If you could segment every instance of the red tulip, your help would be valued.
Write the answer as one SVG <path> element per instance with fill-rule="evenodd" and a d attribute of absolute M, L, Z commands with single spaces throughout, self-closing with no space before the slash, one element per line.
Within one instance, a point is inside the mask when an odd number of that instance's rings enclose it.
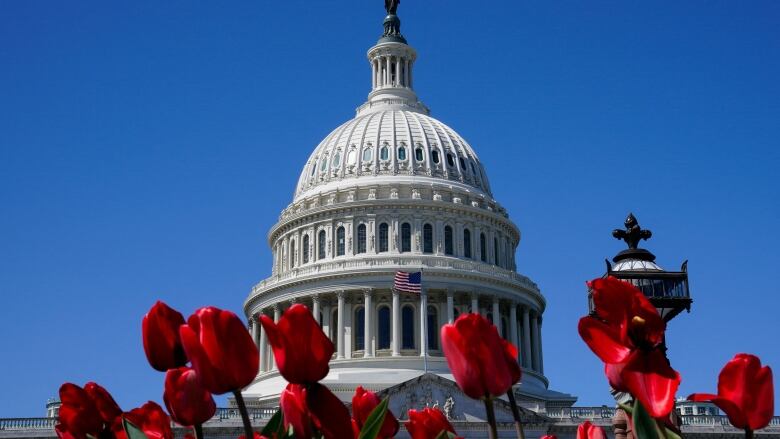
<path fill-rule="evenodd" d="M 353 434 L 353 439 L 359 439 L 360 433 L 360 427 L 357 423 L 357 421 L 353 418 L 352 418 L 351 422 Z"/>
<path fill-rule="evenodd" d="M 557 439 L 557 436 L 555 435 L 545 435 L 540 438 L 541 439 Z"/>
<path fill-rule="evenodd" d="M 105 422 L 94 401 L 84 389 L 72 383 L 66 383 L 61 386 L 59 391 L 61 404 L 59 414 L 59 422 L 55 428 L 60 438 L 71 437 L 77 439 L 84 439 L 89 435 L 94 437 L 98 437 L 99 433 L 105 429 Z"/>
<path fill-rule="evenodd" d="M 253 439 L 272 439 L 267 437 L 262 435 L 258 432 L 253 432 Z M 244 435 L 240 435 L 238 439 L 245 439 L 246 436 Z M 276 438 L 275 434 L 273 439 L 277 439 Z"/>
<path fill-rule="evenodd" d="M 510 342 L 502 338 L 501 340 L 504 348 L 505 359 L 510 372 L 512 384 L 515 384 L 519 382 L 522 376 L 521 368 L 517 360 L 518 356 L 518 352 L 517 348 Z"/>
<path fill-rule="evenodd" d="M 213 394 L 222 394 L 241 389 L 251 383 L 257 374 L 259 365 L 259 353 L 255 344 L 242 321 L 233 313 L 213 307 L 206 307 L 198 310 L 189 318 L 187 324 L 180 327 L 180 334 L 185 351 L 204 387 Z"/>
<path fill-rule="evenodd" d="M 170 419 L 160 406 L 152 401 L 148 401 L 147 403 L 124 414 L 123 417 L 144 432 L 148 439 L 173 439 L 173 433 L 171 428 Z M 127 439 L 126 434 L 121 426 L 115 425 L 114 429 L 117 439 Z"/>
<path fill-rule="evenodd" d="M 108 391 L 107 391 L 101 386 L 93 382 L 89 382 L 84 386 L 84 390 L 94 403 L 104 422 L 109 426 L 119 417 L 122 415 L 122 411 Z"/>
<path fill-rule="evenodd" d="M 519 378 L 519 367 L 516 360 L 509 362 L 507 349 L 495 326 L 480 315 L 471 313 L 462 315 L 452 324 L 447 324 L 442 327 L 441 332 L 442 347 L 450 369 L 456 381 L 463 392 L 472 398 L 477 399 L 505 394 Z"/>
<path fill-rule="evenodd" d="M 589 421 L 586 421 L 578 426 L 577 435 L 577 439 L 607 439 L 606 434 L 602 427 L 594 425 Z"/>
<path fill-rule="evenodd" d="M 427 407 L 419 411 L 411 408 L 408 412 L 409 421 L 405 425 L 411 439 L 425 439 L 436 438 L 440 435 L 442 431 L 447 431 L 457 435 L 454 429 L 445 416 L 440 410 Z"/>
<path fill-rule="evenodd" d="M 163 397 L 165 405 L 173 420 L 181 425 L 190 426 L 204 423 L 216 413 L 216 404 L 211 394 L 203 387 L 194 369 L 183 367 L 181 368 L 168 370 L 165 379 L 165 391 Z"/>
<path fill-rule="evenodd" d="M 655 308 L 641 292 L 630 284 L 611 277 L 591 281 L 588 286 L 592 289 L 595 308 L 594 315 L 583 317 L 579 323 L 579 334 L 596 355 L 609 366 L 606 371 L 611 384 L 618 386 L 627 391 L 640 401 L 652 417 L 659 418 L 667 416 L 674 406 L 674 396 L 680 382 L 680 375 L 670 367 L 662 345 L 664 338 L 665 324 Z"/>
<path fill-rule="evenodd" d="M 371 413 L 381 402 L 375 393 L 367 391 L 360 386 L 358 386 L 352 399 L 353 420 L 357 422 L 358 430 L 362 429 Z M 390 410 L 388 409 L 381 429 L 376 438 L 391 438 L 395 436 L 399 429 L 399 422 Z"/>
<path fill-rule="evenodd" d="M 299 304 L 295 304 L 285 311 L 281 318 L 276 323 L 267 316 L 261 316 L 261 321 L 273 350 L 277 366 L 282 376 L 291 383 L 298 384 L 315 383 L 323 379 L 329 372 L 329 362 L 334 351 L 334 346 L 330 339 L 326 336 L 306 306 Z"/>
<path fill-rule="evenodd" d="M 342 439 L 352 437 L 353 433 L 349 412 L 342 402 L 326 387 L 318 383 L 303 385 L 290 383 L 282 393 L 280 402 L 286 430 L 292 424 L 295 437 L 301 439 L 308 439 L 312 437 L 312 432 L 315 428 L 321 432 L 325 439 Z"/>
<path fill-rule="evenodd" d="M 692 401 L 711 401 L 726 413 L 732 425 L 738 428 L 749 430 L 758 430 L 768 425 L 774 413 L 774 403 L 772 371 L 769 366 L 761 367 L 761 362 L 759 358 L 753 355 L 741 353 L 737 355 L 725 365 L 720 373 L 718 381 L 718 394 L 692 394 L 687 398 Z"/>
<path fill-rule="evenodd" d="M 185 323 L 183 316 L 177 311 L 171 308 L 161 301 L 157 301 L 143 319 L 142 324 L 142 334 L 144 350 L 151 366 L 155 369 L 162 372 L 183 366 L 187 363 L 187 357 L 182 346 L 179 333 L 179 327 Z"/>

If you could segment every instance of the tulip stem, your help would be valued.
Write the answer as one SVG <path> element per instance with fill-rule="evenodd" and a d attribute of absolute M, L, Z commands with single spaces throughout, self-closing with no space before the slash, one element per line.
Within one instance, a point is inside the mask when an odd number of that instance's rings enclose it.
<path fill-rule="evenodd" d="M 518 408 L 514 394 L 512 389 L 510 388 L 507 393 L 510 404 L 515 422 L 515 426 L 518 439 L 525 439 L 524 431 L 521 417 L 520 412 Z"/>
<path fill-rule="evenodd" d="M 749 429 L 745 429 L 745 438 L 748 439 L 753 439 L 754 435 L 754 431 L 748 428 Z"/>
<path fill-rule="evenodd" d="M 484 399 L 488 421 L 488 439 L 497 439 L 497 430 L 494 410 L 492 397 L 488 396 Z"/>
<path fill-rule="evenodd" d="M 196 424 L 192 427 L 194 427 L 195 435 L 196 439 L 202 439 L 204 438 L 203 433 L 202 424 Z"/>
<path fill-rule="evenodd" d="M 254 439 L 254 435 L 248 413 L 244 400 L 241 394 L 240 390 L 233 391 L 239 411 L 241 415 L 244 427 L 246 439 Z"/>

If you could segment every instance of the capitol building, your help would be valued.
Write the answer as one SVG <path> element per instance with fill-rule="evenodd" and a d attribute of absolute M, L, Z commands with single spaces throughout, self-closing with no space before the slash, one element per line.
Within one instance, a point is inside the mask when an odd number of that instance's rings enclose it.
<path fill-rule="evenodd" d="M 518 272 L 515 254 L 523 234 L 493 194 L 487 170 L 468 141 L 435 117 L 414 90 L 418 54 L 401 33 L 401 23 L 393 8 L 385 18 L 381 37 L 367 52 L 366 83 L 372 85 L 366 101 L 357 107 L 355 116 L 330 132 L 301 163 L 300 175 L 290 203 L 266 236 L 273 258 L 270 276 L 254 285 L 242 305 L 249 329 L 260 350 L 260 371 L 252 384 L 242 391 L 256 427 L 263 427 L 277 409 L 281 392 L 287 384 L 275 366 L 273 353 L 258 318 L 263 315 L 278 320 L 290 305 L 304 303 L 336 346 L 329 373 L 322 382 L 349 406 L 357 385 L 389 398 L 389 408 L 403 422 L 409 409 L 437 406 L 443 410 L 461 437 L 486 438 L 484 405 L 463 395 L 455 383 L 441 349 L 440 328 L 464 313 L 478 312 L 494 323 L 501 335 L 516 346 L 523 376 L 512 390 L 521 409 L 527 439 L 555 433 L 560 439 L 575 438 L 577 426 L 586 419 L 605 428 L 613 438 L 614 403 L 600 407 L 575 407 L 576 397 L 553 389 L 545 375 L 543 340 L 545 297 L 535 282 Z M 681 401 L 677 408 L 685 438 L 718 438 L 743 437 L 714 406 Z M 59 401 L 49 400 L 44 418 L 0 419 L 0 438 L 54 438 Z M 203 426 L 207 438 L 234 438 L 244 433 L 238 412 L 231 402 Z M 495 405 L 500 437 L 516 437 L 510 404 L 499 398 Z M 396 272 L 422 272 L 420 293 L 401 292 L 393 288 Z M 624 258 L 617 266 L 608 265 L 608 272 L 663 271 L 660 267 L 640 259 Z M 780 417 L 775 417 L 764 431 L 756 432 L 757 437 L 780 437 Z M 397 437 L 409 437 L 403 427 Z M 582 305 L 586 307 L 586 294 L 583 290 Z M 186 431 L 177 427 L 177 438 Z"/>

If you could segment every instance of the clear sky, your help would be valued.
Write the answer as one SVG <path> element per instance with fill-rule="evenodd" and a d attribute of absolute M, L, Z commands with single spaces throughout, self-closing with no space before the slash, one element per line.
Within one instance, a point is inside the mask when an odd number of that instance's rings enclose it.
<path fill-rule="evenodd" d="M 188 314 L 208 304 L 239 311 L 252 285 L 270 274 L 271 258 L 265 235 L 290 200 L 300 171 L 311 151 L 332 129 L 352 117 L 370 89 L 370 69 L 364 54 L 381 33 L 382 1 L 133 1 L 0 1 L 0 381 L 0 417 L 43 416 L 45 403 L 64 381 L 103 383 L 127 409 L 150 399 L 161 400 L 163 376 L 147 366 L 140 339 L 140 318 L 158 298 Z M 544 364 L 552 388 L 579 396 L 581 405 L 611 404 L 600 362 L 579 339 L 575 324 L 587 311 L 585 280 L 604 274 L 604 260 L 624 247 L 609 235 L 631 210 L 654 235 L 646 244 L 666 269 L 676 269 L 688 258 L 693 311 L 675 319 L 668 330 L 670 361 L 684 375 L 680 394 L 715 390 L 718 371 L 737 352 L 755 353 L 780 372 L 780 229 L 780 24 L 780 2 L 468 1 L 404 0 L 399 10 L 405 36 L 419 51 L 414 87 L 436 117 L 459 131 L 475 148 L 487 170 L 495 194 L 522 231 L 517 268 L 537 282 L 549 301 L 544 319 Z"/>

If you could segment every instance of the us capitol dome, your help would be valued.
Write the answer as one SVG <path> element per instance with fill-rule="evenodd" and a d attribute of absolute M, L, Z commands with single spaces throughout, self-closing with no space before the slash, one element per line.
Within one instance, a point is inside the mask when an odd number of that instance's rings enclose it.
<path fill-rule="evenodd" d="M 272 351 L 257 317 L 264 314 L 278 320 L 286 308 L 297 302 L 308 306 L 336 347 L 329 375 L 322 381 L 344 400 L 349 402 L 356 386 L 390 394 L 393 412 L 402 417 L 409 408 L 450 402 L 452 420 L 467 416 L 465 397 L 456 389 L 439 341 L 440 327 L 464 313 L 478 312 L 496 324 L 500 334 L 518 347 L 523 380 L 514 390 L 519 403 L 536 411 L 572 405 L 575 397 L 549 390 L 544 371 L 541 328 L 546 301 L 535 283 L 517 272 L 515 254 L 522 234 L 492 193 L 487 172 L 471 145 L 453 129 L 431 116 L 428 107 L 420 101 L 413 87 L 417 53 L 400 33 L 400 21 L 392 10 L 384 21 L 384 34 L 367 53 L 372 88 L 365 103 L 357 108 L 355 117 L 335 129 L 322 140 L 303 165 L 291 204 L 285 208 L 267 236 L 273 255 L 272 275 L 253 287 L 243 306 L 254 338 L 260 349 L 260 373 L 244 394 L 256 406 L 269 407 L 278 403 L 279 394 L 287 384 L 275 367 Z M 394 291 L 395 272 L 422 272 L 421 294 Z M 479 403 L 473 413 L 484 413 Z"/>

